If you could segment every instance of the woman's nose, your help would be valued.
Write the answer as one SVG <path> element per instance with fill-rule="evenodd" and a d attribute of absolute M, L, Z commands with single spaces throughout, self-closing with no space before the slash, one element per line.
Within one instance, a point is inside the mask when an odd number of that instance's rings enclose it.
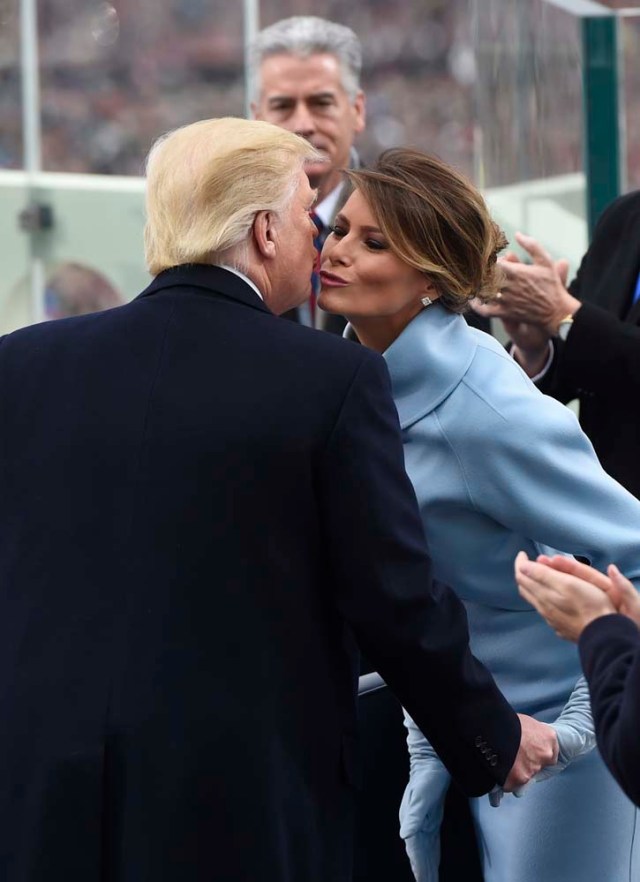
<path fill-rule="evenodd" d="M 350 262 L 349 245 L 346 241 L 347 237 L 338 238 L 332 233 L 325 243 L 323 251 L 323 257 L 327 257 L 330 262 L 336 264 L 347 264 Z"/>

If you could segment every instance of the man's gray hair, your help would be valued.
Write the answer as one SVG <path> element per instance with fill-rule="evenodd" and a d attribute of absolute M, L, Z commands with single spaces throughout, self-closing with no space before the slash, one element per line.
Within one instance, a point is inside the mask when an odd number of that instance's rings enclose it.
<path fill-rule="evenodd" d="M 360 77 L 362 65 L 362 51 L 359 39 L 351 28 L 316 16 L 295 16 L 279 21 L 259 32 L 249 49 L 249 64 L 252 99 L 257 100 L 259 89 L 259 71 L 263 60 L 271 55 L 288 54 L 305 58 L 318 53 L 326 53 L 335 56 L 340 64 L 342 84 L 351 101 L 355 101 L 360 85 Z"/>

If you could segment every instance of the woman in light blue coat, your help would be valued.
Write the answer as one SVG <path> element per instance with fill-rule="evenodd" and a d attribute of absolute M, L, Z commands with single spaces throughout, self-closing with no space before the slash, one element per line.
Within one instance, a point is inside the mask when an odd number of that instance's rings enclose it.
<path fill-rule="evenodd" d="M 601 571 L 612 559 L 640 587 L 640 503 L 604 472 L 572 412 L 541 394 L 494 338 L 468 327 L 461 313 L 473 297 L 487 299 L 500 285 L 496 256 L 505 243 L 477 191 L 462 177 L 438 160 L 417 151 L 395 149 L 384 153 L 374 168 L 349 174 L 356 188 L 339 215 L 323 250 L 321 308 L 347 316 L 360 342 L 385 354 L 405 441 L 406 466 L 420 503 L 436 577 L 452 586 L 467 605 L 473 652 L 486 663 L 515 709 L 556 727 L 560 751 L 559 764 L 541 774 L 518 799 L 498 794 L 472 801 L 486 882 L 618 882 L 640 878 L 640 834 L 637 811 L 610 776 L 593 745 L 593 730 L 586 691 L 575 647 L 558 639 L 519 595 L 514 581 L 513 560 L 520 549 L 532 557 L 559 552 L 584 557 Z M 401 811 L 401 830 L 418 882 L 437 881 L 438 833 L 449 776 L 414 723 L 408 719 L 411 776 Z"/>

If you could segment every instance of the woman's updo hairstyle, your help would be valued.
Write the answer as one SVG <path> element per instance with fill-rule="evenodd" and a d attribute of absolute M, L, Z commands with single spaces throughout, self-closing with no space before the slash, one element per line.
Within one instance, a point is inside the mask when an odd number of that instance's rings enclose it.
<path fill-rule="evenodd" d="M 428 276 L 440 294 L 440 302 L 452 312 L 464 312 L 470 300 L 476 297 L 483 301 L 491 300 L 500 288 L 502 273 L 496 261 L 497 255 L 508 244 L 504 234 L 492 219 L 480 193 L 464 176 L 437 158 L 415 149 L 393 148 L 383 152 L 372 168 L 347 171 L 348 176 L 367 201 L 394 253 L 405 262 Z"/>

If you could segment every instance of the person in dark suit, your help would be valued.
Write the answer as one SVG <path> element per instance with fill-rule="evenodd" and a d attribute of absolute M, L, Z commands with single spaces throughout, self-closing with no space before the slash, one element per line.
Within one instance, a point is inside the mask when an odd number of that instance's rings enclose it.
<path fill-rule="evenodd" d="M 609 566 L 607 576 L 575 560 L 562 557 L 539 558 L 537 562 L 529 561 L 522 552 L 516 560 L 516 577 L 521 595 L 533 605 L 561 637 L 578 643 L 582 666 L 588 681 L 599 749 L 608 767 L 626 794 L 636 805 L 640 806 L 640 669 L 640 599 L 635 588 L 614 565 Z"/>
<path fill-rule="evenodd" d="M 428 735 L 455 778 L 470 795 L 521 784 L 558 755 L 549 727 L 513 712 L 482 665 L 470 654 L 465 616 L 452 591 L 433 582 L 416 502 L 403 466 L 402 443 L 384 361 L 364 348 L 275 317 L 307 296 L 314 249 L 309 211 L 315 198 L 302 165 L 318 155 L 305 140 L 266 123 L 225 118 L 192 124 L 159 139 L 148 159 L 146 259 L 154 281 L 136 300 L 115 309 L 24 328 L 0 340 L 0 877 L 7 882 L 140 882 L 256 882 L 347 882 L 351 871 L 353 786 L 356 775 L 355 638 Z"/>
<path fill-rule="evenodd" d="M 518 241 L 534 260 L 532 264 L 503 261 L 506 278 L 498 305 L 480 308 L 483 313 L 503 317 L 514 344 L 512 354 L 543 391 L 564 402 L 579 399 L 581 425 L 592 442 L 605 470 L 640 499 L 640 471 L 636 463 L 640 446 L 640 414 L 634 404 L 640 390 L 640 250 L 637 245 L 640 226 L 640 192 L 633 192 L 614 201 L 603 213 L 596 227 L 592 242 L 571 285 L 565 288 L 566 261 L 554 262 L 532 237 L 518 235 Z"/>

